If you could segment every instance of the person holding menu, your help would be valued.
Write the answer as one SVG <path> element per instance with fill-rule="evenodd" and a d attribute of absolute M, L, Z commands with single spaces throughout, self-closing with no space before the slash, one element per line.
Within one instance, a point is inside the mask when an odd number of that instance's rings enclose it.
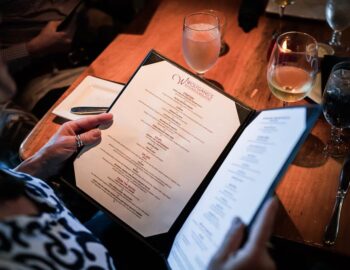
<path fill-rule="evenodd" d="M 97 238 L 76 219 L 56 196 L 51 188 L 43 181 L 38 178 L 46 179 L 59 173 L 68 159 L 74 155 L 80 146 L 87 145 L 92 145 L 99 141 L 101 134 L 100 130 L 95 128 L 97 125 L 111 121 L 113 116 L 109 114 L 103 114 L 69 122 L 62 126 L 46 145 L 30 158 L 24 161 L 14 170 L 0 169 L 0 232 L 2 243 L 7 243 L 6 248 L 0 248 L 0 265 L 9 268 L 24 269 L 36 267 L 51 267 L 59 269 L 86 269 L 91 266 L 98 266 L 103 269 L 114 269 L 112 258 Z M 238 218 L 234 219 L 230 230 L 221 246 L 209 264 L 209 269 L 275 269 L 275 265 L 268 253 L 266 244 L 271 234 L 278 203 L 275 199 L 270 199 L 262 209 L 251 230 L 247 241 L 241 249 L 242 244 L 244 225 Z M 143 254 L 132 254 L 133 261 L 138 261 L 144 266 L 146 262 L 139 258 Z M 113 254 L 113 256 L 118 267 L 118 254 Z M 123 245 L 126 243 L 120 243 L 117 238 L 114 245 Z M 104 237 L 113 239 L 113 234 Z M 61 249 L 56 252 L 54 248 Z"/>
<path fill-rule="evenodd" d="M 320 106 L 299 106 L 256 111 L 229 96 L 155 51 L 151 50 L 109 108 L 114 117 L 113 122 L 108 128 L 101 128 L 101 143 L 92 147 L 84 147 L 73 162 L 74 174 L 63 177 L 68 183 L 111 216 L 127 233 L 157 251 L 172 270 L 185 269 L 198 270 L 205 269 L 211 265 L 210 261 L 227 237 L 225 233 L 230 229 L 233 217 L 238 216 L 250 229 L 263 204 L 270 196 L 320 114 Z"/>
<path fill-rule="evenodd" d="M 15 244 L 15 248 L 7 247 L 4 258 L 21 258 L 20 263 L 34 263 L 39 258 L 41 264 L 46 263 L 70 268 L 73 263 L 80 269 L 104 264 L 103 268 L 113 268 L 111 258 L 94 236 L 79 223 L 58 200 L 51 189 L 36 177 L 45 179 L 58 173 L 66 161 L 75 155 L 72 168 L 64 172 L 64 180 L 109 215 L 99 215 L 86 225 L 97 235 L 111 252 L 117 263 L 122 260 L 127 269 L 149 268 L 154 269 L 191 270 L 214 269 L 274 269 L 275 265 L 268 253 L 266 244 L 271 234 L 277 205 L 276 201 L 270 199 L 275 187 L 320 114 L 320 106 L 303 106 L 256 111 L 229 96 L 152 50 L 147 56 L 110 107 L 109 113 L 65 123 L 58 132 L 39 152 L 19 165 L 15 171 L 28 173 L 19 175 L 14 171 L 3 171 L 4 188 L 14 179 L 26 180 L 21 189 L 16 188 L 4 193 L 6 202 L 1 211 L 5 226 L 3 234 L 8 236 L 11 230 L 21 234 L 17 239 L 27 239 L 38 248 L 33 249 L 28 243 L 24 249 L 17 249 L 15 241 L 9 237 L 7 242 Z M 243 244 L 243 223 L 247 225 L 250 235 Z M 32 236 L 34 228 L 39 228 L 39 239 Z M 18 220 L 17 215 L 30 214 L 28 218 Z M 157 256 L 151 258 L 148 254 L 149 249 Z M 142 245 L 149 248 L 138 249 Z"/>

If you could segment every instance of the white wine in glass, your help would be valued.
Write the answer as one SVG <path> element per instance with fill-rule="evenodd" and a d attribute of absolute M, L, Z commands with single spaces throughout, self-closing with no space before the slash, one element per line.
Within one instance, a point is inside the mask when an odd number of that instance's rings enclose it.
<path fill-rule="evenodd" d="M 267 79 L 270 90 L 277 98 L 283 101 L 283 105 L 286 106 L 288 102 L 295 102 L 304 98 L 312 89 L 315 81 L 318 69 L 317 48 L 317 42 L 313 37 L 305 33 L 299 32 L 287 32 L 278 37 L 273 49 L 267 69 Z"/>
<path fill-rule="evenodd" d="M 293 66 L 279 66 L 281 67 L 276 67 L 276 69 L 268 74 L 268 84 L 270 89 L 273 94 L 281 100 L 288 102 L 293 102 L 298 101 L 304 98 L 309 92 L 313 85 L 313 79 L 311 75 L 307 71 L 302 68 L 297 67 Z"/>
<path fill-rule="evenodd" d="M 184 57 L 187 63 L 195 72 L 201 76 L 213 66 L 219 57 L 221 42 L 218 18 L 213 14 L 202 12 L 198 12 L 189 15 L 185 17 L 183 29 L 183 51 Z"/>

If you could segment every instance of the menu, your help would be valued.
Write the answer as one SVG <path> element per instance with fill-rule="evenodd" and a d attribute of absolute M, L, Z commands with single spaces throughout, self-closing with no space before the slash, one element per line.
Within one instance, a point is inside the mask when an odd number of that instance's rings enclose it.
<path fill-rule="evenodd" d="M 171 250 L 168 260 L 172 269 L 206 269 L 210 259 L 218 249 L 231 225 L 233 217 L 238 216 L 246 224 L 250 224 L 259 207 L 269 191 L 284 164 L 287 160 L 304 131 L 306 127 L 306 108 L 288 108 L 280 110 L 263 111 L 253 120 L 240 137 L 227 156 L 188 218 L 177 235 Z"/>
<path fill-rule="evenodd" d="M 113 123 L 108 129 L 102 130 L 102 140 L 99 145 L 89 150 L 85 149 L 74 162 L 77 186 L 144 237 L 155 235 L 167 232 L 236 131 L 241 126 L 235 102 L 208 85 L 167 61 L 162 61 L 141 66 L 109 111 L 114 115 Z"/>
<path fill-rule="evenodd" d="M 111 106 L 109 112 L 114 115 L 113 123 L 106 127 L 101 127 L 102 139 L 97 145 L 83 148 L 74 162 L 75 186 L 93 200 L 139 235 L 140 239 L 167 234 L 181 220 L 180 226 L 167 252 L 169 256 L 167 260 L 172 269 L 204 269 L 223 239 L 234 217 L 238 216 L 248 225 L 252 222 L 263 202 L 270 194 L 290 162 L 297 149 L 315 122 L 320 112 L 318 105 L 283 108 L 256 112 L 152 50 Z M 191 209 L 189 215 L 182 219 L 185 207 Z"/>

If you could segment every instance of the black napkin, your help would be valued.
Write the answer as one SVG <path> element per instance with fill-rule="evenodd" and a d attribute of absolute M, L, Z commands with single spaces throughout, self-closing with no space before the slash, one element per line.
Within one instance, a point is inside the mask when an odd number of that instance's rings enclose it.
<path fill-rule="evenodd" d="M 321 62 L 321 69 L 322 87 L 322 91 L 324 90 L 329 76 L 334 65 L 340 62 L 346 61 L 350 61 L 350 57 L 341 57 L 330 55 L 325 55 Z"/>
<path fill-rule="evenodd" d="M 267 2 L 267 0 L 242 0 L 240 5 L 238 17 L 238 21 L 239 25 L 243 30 L 243 31 L 247 33 L 248 32 L 257 26 L 259 17 L 262 15 L 265 9 Z"/>

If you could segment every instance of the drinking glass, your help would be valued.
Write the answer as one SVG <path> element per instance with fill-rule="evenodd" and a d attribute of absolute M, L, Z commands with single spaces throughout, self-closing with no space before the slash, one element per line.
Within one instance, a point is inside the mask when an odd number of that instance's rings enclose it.
<path fill-rule="evenodd" d="M 326 152 L 331 156 L 337 158 L 344 157 L 350 150 L 349 144 L 344 141 L 342 132 L 344 128 L 350 128 L 350 61 L 337 63 L 333 68 L 327 82 L 323 95 L 323 109 L 324 115 L 327 121 L 331 126 L 331 136 L 326 148 Z"/>
<path fill-rule="evenodd" d="M 318 49 L 316 40 L 311 36 L 305 33 L 299 32 L 287 32 L 280 35 L 277 39 L 270 57 L 267 69 L 267 79 L 270 90 L 277 98 L 283 101 L 283 106 L 287 106 L 287 102 L 295 102 L 301 100 L 310 92 L 314 85 L 318 69 L 317 49 Z"/>
<path fill-rule="evenodd" d="M 219 24 L 219 20 L 217 16 L 208 12 L 198 12 L 187 15 L 185 18 L 183 25 L 183 39 L 182 44 L 184 57 L 188 65 L 199 75 L 203 77 L 205 72 L 209 70 L 215 63 L 219 57 L 221 42 Z"/>
<path fill-rule="evenodd" d="M 326 10 L 325 8 L 327 22 L 333 31 L 332 37 L 329 43 L 331 46 L 338 47 L 343 47 L 341 41 L 342 30 L 343 31 L 350 26 L 350 0 L 328 0 L 326 4 Z"/>
<path fill-rule="evenodd" d="M 279 7 L 279 13 L 280 19 L 282 19 L 284 15 L 284 13 L 286 6 L 291 5 L 295 3 L 295 0 L 274 0 L 274 1 Z"/>
<path fill-rule="evenodd" d="M 199 12 L 209 13 L 214 15 L 218 17 L 219 21 L 220 38 L 221 42 L 220 52 L 219 56 L 220 56 L 224 55 L 227 51 L 227 45 L 225 42 L 224 38 L 226 30 L 226 17 L 223 11 L 216 10 L 212 9 L 205 9 L 207 10 L 202 10 Z"/>

